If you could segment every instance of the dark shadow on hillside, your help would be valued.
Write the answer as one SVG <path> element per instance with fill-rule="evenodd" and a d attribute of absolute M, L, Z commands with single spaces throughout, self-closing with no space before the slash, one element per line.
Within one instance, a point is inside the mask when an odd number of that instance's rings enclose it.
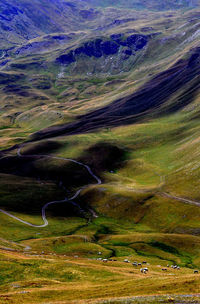
<path fill-rule="evenodd" d="M 109 143 L 101 142 L 94 145 L 89 148 L 85 152 L 78 160 L 83 163 L 88 164 L 96 173 L 97 174 L 101 176 L 101 172 L 112 171 L 118 169 L 122 167 L 123 167 L 123 161 L 127 159 L 128 157 L 128 151 L 123 148 L 119 147 L 115 145 Z"/>
<path fill-rule="evenodd" d="M 49 140 L 47 141 L 42 141 L 38 144 L 29 145 L 26 149 L 25 155 L 26 154 L 32 155 L 34 154 L 38 155 L 42 154 L 43 155 L 50 154 L 57 151 L 58 150 L 64 146 L 65 145 L 57 141 Z"/>
<path fill-rule="evenodd" d="M 196 48 L 191 54 L 189 58 L 180 60 L 171 68 L 159 74 L 147 83 L 135 93 L 127 97 L 119 99 L 105 107 L 82 116 L 78 117 L 77 121 L 66 125 L 56 126 L 47 128 L 33 134 L 31 138 L 32 141 L 61 135 L 67 135 L 91 132 L 98 129 L 130 124 L 146 120 L 179 111 L 193 101 L 198 92 L 200 85 L 200 48 Z M 172 99 L 176 93 L 175 101 Z"/>
<path fill-rule="evenodd" d="M 97 182 L 88 172 L 84 167 L 65 160 L 53 159 L 39 155 L 35 155 L 36 152 L 45 152 L 47 149 L 55 152 L 56 148 L 60 149 L 60 144 L 55 142 L 42 143 L 40 148 L 40 143 L 26 150 L 27 155 L 22 153 L 24 157 L 14 156 L 9 156 L 0 158 L 0 173 L 13 175 L 18 177 L 19 185 L 17 189 L 16 197 L 19 197 L 21 192 L 22 199 L 15 200 L 15 195 L 11 196 L 11 200 L 5 207 L 3 203 L 5 200 L 3 194 L 0 199 L 0 208 L 6 207 L 6 211 L 14 211 L 29 214 L 41 214 L 41 209 L 44 204 L 52 200 L 61 200 L 67 197 L 71 197 L 79 189 L 89 184 L 96 184 Z M 128 156 L 127 151 L 117 146 L 105 143 L 98 143 L 87 150 L 77 161 L 87 164 L 98 177 L 102 178 L 104 172 L 116 169 L 123 166 L 123 162 Z M 54 192 L 52 194 L 52 199 L 47 200 L 44 192 L 41 196 L 41 199 L 34 199 L 34 189 L 29 188 L 30 194 L 30 198 L 22 192 L 27 190 L 23 182 L 23 177 L 28 177 L 38 181 L 40 188 L 44 184 L 45 189 L 48 191 L 48 187 L 45 183 L 49 181 L 53 182 L 55 186 Z M 85 216 L 76 205 L 71 202 L 50 206 L 47 211 L 52 211 L 52 216 Z M 31 152 L 35 154 L 31 157 Z M 25 203 L 23 204 L 24 196 L 25 198 Z M 86 206 L 86 211 L 88 210 L 88 206 Z M 4 195 L 11 195 L 8 193 Z"/>

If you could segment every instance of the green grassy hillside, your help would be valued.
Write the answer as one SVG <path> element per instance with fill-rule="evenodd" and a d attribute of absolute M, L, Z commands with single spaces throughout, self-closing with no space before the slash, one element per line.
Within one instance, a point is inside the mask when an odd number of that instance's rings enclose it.
<path fill-rule="evenodd" d="M 199 166 L 200 158 L 199 147 L 200 129 L 199 125 L 200 101 L 199 81 L 200 77 L 199 17 L 200 11 L 196 1 L 131 1 L 118 3 L 106 1 L 100 3 L 55 1 L 44 2 L 39 14 L 37 9 L 39 2 L 18 1 L 18 13 L 11 22 L 13 32 L 22 14 L 21 27 L 26 20 L 29 25 L 25 36 L 12 34 L 8 45 L 14 48 L 5 51 L 5 44 L 0 55 L 0 265 L 0 303 L 99 303 L 103 301 L 113 303 L 158 303 L 199 301 L 199 275 L 193 271 L 200 269 L 200 219 Z M 17 14 L 10 1 L 3 2 L 0 14 L 5 17 L 8 12 Z M 39 32 L 35 17 L 41 18 L 42 25 Z M 52 19 L 61 14 L 58 24 L 53 26 Z M 149 270 L 148 274 L 141 273 L 139 268 L 147 266 Z M 191 9 L 164 11 L 172 4 L 171 9 L 186 8 Z M 140 265 L 136 266 L 125 262 L 125 258 Z M 6 45 L 5 32 L 1 32 L 2 40 Z M 35 10 L 33 16 L 28 16 L 30 8 Z M 59 9 L 53 15 L 55 4 Z M 176 264 L 180 269 L 172 268 Z"/>

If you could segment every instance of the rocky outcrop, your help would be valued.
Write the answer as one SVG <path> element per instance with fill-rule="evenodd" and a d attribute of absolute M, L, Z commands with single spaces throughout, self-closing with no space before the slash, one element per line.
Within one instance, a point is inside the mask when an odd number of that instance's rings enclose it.
<path fill-rule="evenodd" d="M 90 57 L 94 57 L 99 58 L 103 56 L 107 56 L 117 54 L 120 48 L 122 49 L 122 53 L 124 54 L 123 59 L 126 60 L 136 52 L 144 48 L 147 44 L 151 36 L 147 36 L 139 34 L 134 34 L 127 37 L 122 34 L 114 34 L 116 35 L 111 35 L 109 39 L 102 39 L 98 38 L 94 40 L 86 42 L 82 45 L 74 50 L 70 50 L 69 52 L 58 57 L 56 60 L 57 63 L 68 65 L 76 61 L 77 61 L 79 55 L 84 55 Z"/>

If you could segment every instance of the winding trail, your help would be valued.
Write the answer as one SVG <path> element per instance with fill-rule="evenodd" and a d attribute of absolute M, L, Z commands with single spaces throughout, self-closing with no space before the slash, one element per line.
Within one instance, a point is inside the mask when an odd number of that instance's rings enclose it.
<path fill-rule="evenodd" d="M 72 200 L 76 199 L 79 196 L 82 191 L 83 190 L 89 186 L 90 185 L 85 185 L 87 186 L 82 187 L 78 190 L 76 192 L 72 197 L 63 199 L 64 200 L 53 201 L 46 203 L 42 208 L 41 216 L 44 223 L 41 225 L 36 225 L 29 222 L 23 220 L 6 211 L 0 208 L 0 212 L 22 223 L 35 228 L 43 228 L 49 225 L 49 223 L 46 216 L 46 210 L 50 205 L 57 204 L 65 203 L 69 202 L 77 207 L 83 212 L 83 211 L 79 205 Z M 85 168 L 88 172 L 96 181 L 96 185 L 98 185 L 102 184 L 102 183 L 101 179 L 92 172 L 91 168 L 87 165 L 72 159 L 68 158 L 53 156 L 42 154 L 25 155 L 21 154 L 21 149 L 25 146 L 21 146 L 17 151 L 17 155 L 20 157 L 42 157 L 54 159 L 61 160 L 69 161 L 77 164 Z M 184 198 L 179 197 L 166 192 L 158 192 L 157 194 L 168 198 L 183 202 L 187 204 L 194 205 L 200 207 L 200 202 Z M 159 176 L 160 176 L 160 185 L 166 184 L 165 183 L 165 176 L 163 176 L 157 173 L 154 173 Z M 94 210 L 90 210 L 90 211 L 94 217 L 97 217 L 96 212 L 95 214 Z"/>
<path fill-rule="evenodd" d="M 82 191 L 82 190 L 88 187 L 90 185 L 86 185 L 78 190 L 76 192 L 71 198 L 66 198 L 63 200 L 47 202 L 42 208 L 42 219 L 44 223 L 45 224 L 39 225 L 35 225 L 29 222 L 23 220 L 15 216 L 8 212 L 1 209 L 0 208 L 0 212 L 22 223 L 32 227 L 38 228 L 42 228 L 47 227 L 49 223 L 46 216 L 46 210 L 50 205 L 63 203 L 68 202 L 70 202 L 81 210 L 81 207 L 72 200 L 76 199 Z M 89 166 L 75 160 L 67 158 L 62 157 L 58 157 L 47 155 L 22 155 L 21 152 L 23 146 L 18 149 L 17 154 L 20 157 L 43 157 L 61 160 L 64 160 L 72 162 L 77 164 L 85 168 L 88 172 L 96 181 L 96 185 L 98 185 L 102 184 L 102 183 L 101 179 L 94 174 Z M 98 217 L 92 209 L 91 212 L 92 213 L 94 217 Z"/>
<path fill-rule="evenodd" d="M 161 196 L 169 198 L 175 200 L 188 204 L 193 205 L 200 207 L 200 202 L 198 201 L 193 200 L 185 198 L 180 197 L 163 191 L 164 192 L 158 192 L 157 194 Z M 166 176 L 164 175 L 160 175 L 159 173 L 155 173 L 160 177 L 160 186 L 162 186 L 166 184 Z"/>
<path fill-rule="evenodd" d="M 165 192 L 160 193 L 161 196 L 163 196 L 179 201 L 186 203 L 186 204 L 195 205 L 199 207 L 200 207 L 200 202 L 184 198 L 183 198 L 176 196 L 173 195 Z"/>
<path fill-rule="evenodd" d="M 188 204 L 192 205 L 196 205 L 196 206 L 200 207 L 200 203 L 199 201 L 195 201 L 190 199 L 184 198 L 177 196 L 174 195 L 167 192 L 158 192 L 157 195 L 164 197 L 165 197 L 175 200 Z M 156 172 L 154 173 L 160 177 L 160 186 L 163 187 L 166 183 L 166 176 L 164 175 L 160 175 L 160 174 Z"/>

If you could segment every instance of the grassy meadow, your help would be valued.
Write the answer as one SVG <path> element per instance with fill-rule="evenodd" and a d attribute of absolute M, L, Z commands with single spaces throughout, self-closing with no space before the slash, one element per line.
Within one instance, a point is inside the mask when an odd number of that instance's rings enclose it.
<path fill-rule="evenodd" d="M 33 225 L 43 225 L 42 208 L 48 202 L 63 200 L 74 195 L 79 189 L 84 188 L 74 201 L 53 204 L 46 209 L 47 227 L 32 227 L 0 212 L 0 304 L 75 303 L 199 303 L 200 277 L 193 271 L 200 269 L 200 220 L 199 165 L 200 161 L 199 142 L 200 136 L 199 109 L 198 69 L 187 68 L 198 50 L 198 18 L 199 10 L 159 12 L 153 11 L 126 11 L 130 19 L 122 24 L 110 26 L 112 11 L 118 19 L 125 14 L 119 9 L 102 9 L 108 20 L 103 30 L 97 28 L 100 21 L 91 21 L 83 32 L 77 31 L 74 40 L 48 51 L 17 55 L 11 52 L 8 63 L 0 69 L 0 208 L 16 217 Z M 44 129 L 48 133 L 49 127 L 58 127 L 75 122 L 85 115 L 130 97 L 141 90 L 146 92 L 169 73 L 168 83 L 177 63 L 186 65 L 186 72 L 180 86 L 170 95 L 164 103 L 152 109 L 143 119 L 131 124 L 127 115 L 119 125 L 107 125 L 91 131 L 56 135 L 45 139 L 33 140 L 33 135 Z M 135 55 L 134 60 L 121 61 L 121 54 L 98 58 L 81 57 L 70 65 L 57 65 L 56 57 L 97 37 L 109 39 L 110 35 L 121 33 L 126 36 L 132 33 L 152 35 L 148 47 Z M 85 168 L 63 158 L 72 159 L 87 165 L 103 183 L 98 185 Z M 30 41 L 41 43 L 47 38 L 42 36 Z M 139 272 L 143 265 L 149 269 L 147 274 Z M 173 269 L 170 265 L 178 265 L 181 270 Z M 159 88 L 158 95 L 165 89 L 164 85 Z M 136 267 L 131 264 L 135 261 L 142 264 Z M 187 80 L 187 70 L 193 75 Z M 21 144 L 21 156 L 16 153 Z M 132 263 L 124 263 L 126 258 Z M 179 108 L 181 102 L 185 105 Z"/>
<path fill-rule="evenodd" d="M 51 155 L 73 158 L 88 164 L 102 178 L 103 184 L 98 186 L 92 185 L 93 181 L 85 175 L 84 182 L 91 185 L 83 190 L 76 201 L 84 209 L 92 208 L 99 215 L 95 220 L 87 210 L 85 216 L 78 214 L 76 210 L 70 209 L 64 204 L 52 206 L 47 210 L 48 226 L 44 228 L 29 227 L 1 213 L 1 238 L 0 242 L 1 260 L 1 290 L 0 303 L 97 303 L 106 303 L 106 299 L 114 303 L 116 298 L 146 295 L 187 294 L 195 294 L 199 292 L 199 276 L 192 273 L 200 267 L 199 207 L 188 204 L 162 196 L 162 192 L 168 192 L 178 196 L 199 200 L 198 193 L 193 185 L 198 185 L 198 170 L 193 169 L 198 162 L 198 157 L 191 157 L 198 154 L 198 122 L 189 119 L 184 113 L 154 120 L 147 123 L 108 129 L 93 133 L 58 138 L 28 144 L 21 150 L 22 154 L 43 154 L 44 149 L 51 141 L 59 143 L 57 150 L 50 150 Z M 34 224 L 42 224 L 41 213 L 41 206 L 54 196 L 62 199 L 64 194 L 58 186 L 51 181 L 36 181 L 31 177 L 15 178 L 11 175 L 3 173 L 1 187 L 4 200 L 0 200 L 2 207 L 18 217 Z M 150 272 L 146 275 L 140 273 L 140 268 L 123 262 L 125 258 L 139 262 L 146 261 Z M 168 268 L 166 272 L 161 270 L 168 265 L 180 265 L 180 271 Z M 168 302 L 168 298 L 149 298 L 146 303 L 157 303 L 158 299 Z M 60 167 L 59 163 L 52 165 L 47 161 L 45 166 L 50 166 L 50 171 Z M 117 260 L 104 263 L 98 257 Z M 193 144 L 193 150 L 187 141 L 187 137 Z M 10 187 L 15 190 L 13 200 Z M 78 185 L 72 185 L 71 194 Z M 17 151 L 7 152 L 14 155 Z M 137 298 L 134 298 L 133 303 L 137 303 Z M 17 201 L 18 209 L 14 210 Z M 138 303 L 142 303 L 143 299 L 139 299 Z"/>

